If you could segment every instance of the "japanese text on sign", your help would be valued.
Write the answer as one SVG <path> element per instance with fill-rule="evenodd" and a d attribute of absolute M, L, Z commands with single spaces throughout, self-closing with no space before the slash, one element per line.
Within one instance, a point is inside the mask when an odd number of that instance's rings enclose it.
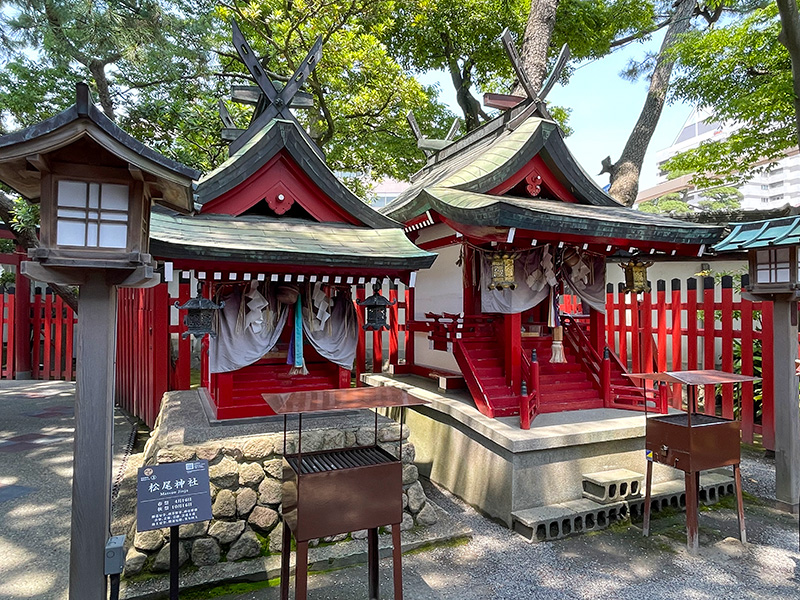
<path fill-rule="evenodd" d="M 211 519 L 211 501 L 207 460 L 190 462 L 165 464 L 139 468 L 137 480 L 137 531 L 143 531 L 192 523 Z"/>

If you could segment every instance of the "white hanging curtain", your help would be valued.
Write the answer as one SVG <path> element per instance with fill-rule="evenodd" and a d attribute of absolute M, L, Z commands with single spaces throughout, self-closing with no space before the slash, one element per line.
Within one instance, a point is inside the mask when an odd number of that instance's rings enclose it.
<path fill-rule="evenodd" d="M 358 336 L 358 316 L 352 301 L 348 294 L 340 292 L 335 298 L 329 298 L 325 302 L 318 287 L 309 296 L 312 300 L 303 304 L 303 331 L 308 341 L 322 357 L 345 369 L 352 369 L 355 359 Z"/>
<path fill-rule="evenodd" d="M 217 338 L 209 337 L 209 368 L 211 373 L 220 373 L 234 371 L 254 363 L 274 348 L 285 326 L 289 312 L 288 305 L 279 303 L 271 293 L 261 294 L 255 285 L 250 285 L 243 298 L 241 290 L 237 289 L 223 299 L 226 305 L 218 312 Z"/>
<path fill-rule="evenodd" d="M 585 253 L 580 255 L 580 260 L 571 268 L 565 265 L 561 268 L 561 273 L 565 281 L 581 300 L 584 304 L 605 315 L 606 310 L 605 305 L 606 299 L 605 272 L 606 268 L 604 256 Z"/>

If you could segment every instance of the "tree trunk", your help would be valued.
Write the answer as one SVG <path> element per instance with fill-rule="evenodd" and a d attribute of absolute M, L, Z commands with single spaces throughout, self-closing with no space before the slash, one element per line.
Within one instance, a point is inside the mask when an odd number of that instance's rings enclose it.
<path fill-rule="evenodd" d="M 5 192 L 0 191 L 0 219 L 8 225 L 10 230 L 15 237 L 17 244 L 23 248 L 28 249 L 39 247 L 39 242 L 35 232 L 25 229 L 18 231 L 11 226 L 13 217 L 14 201 Z M 69 286 L 65 286 L 49 283 L 49 287 L 64 300 L 65 303 L 71 307 L 76 315 L 78 312 L 78 296 L 75 288 Z"/>
<path fill-rule="evenodd" d="M 534 89 L 540 90 L 547 73 L 547 64 L 548 52 L 556 20 L 556 12 L 560 0 L 531 0 L 531 6 L 523 40 L 520 56 L 523 66 Z M 518 83 L 512 93 L 516 95 L 527 95 Z"/>
<path fill-rule="evenodd" d="M 463 71 L 455 59 L 449 60 L 449 70 L 454 87 L 456 91 L 456 100 L 464 115 L 464 124 L 467 132 L 474 130 L 480 125 L 480 116 L 482 112 L 480 102 L 472 95 L 470 90 L 471 82 L 469 75 L 470 66 L 464 66 Z"/>
<path fill-rule="evenodd" d="M 674 63 L 672 59 L 667 57 L 665 50 L 671 47 L 678 36 L 688 30 L 696 5 L 695 0 L 679 0 L 677 4 L 659 52 L 646 99 L 638 120 L 626 143 L 619 160 L 611 168 L 611 183 L 609 194 L 626 206 L 633 206 L 638 193 L 640 173 L 643 160 L 663 109 Z"/>
<path fill-rule="evenodd" d="M 800 144 L 800 17 L 796 0 L 776 0 L 780 15 L 782 27 L 778 39 L 788 50 L 792 66 L 793 96 L 798 143 Z"/>

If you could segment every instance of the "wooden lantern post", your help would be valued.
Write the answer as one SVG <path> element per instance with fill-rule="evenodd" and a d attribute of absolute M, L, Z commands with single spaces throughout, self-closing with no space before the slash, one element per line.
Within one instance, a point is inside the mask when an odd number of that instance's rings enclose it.
<path fill-rule="evenodd" d="M 714 247 L 717 252 L 746 251 L 749 265 L 749 279 L 746 289 L 751 299 L 773 301 L 774 332 L 772 342 L 775 359 L 773 376 L 774 386 L 776 496 L 780 508 L 796 513 L 800 507 L 800 411 L 798 407 L 798 380 L 794 362 L 798 355 L 798 302 L 800 298 L 800 264 L 798 260 L 800 245 L 800 217 L 787 217 L 768 221 L 737 224 L 729 236 Z"/>
<path fill-rule="evenodd" d="M 71 600 L 106 600 L 107 594 L 104 547 L 110 531 L 111 479 L 117 296 L 117 287 L 149 287 L 159 283 L 149 251 L 149 224 L 151 203 L 155 201 L 184 213 L 192 209 L 191 183 L 200 173 L 157 154 L 122 131 L 92 104 L 87 85 L 78 84 L 75 106 L 34 126 L 0 138 L 0 180 L 26 198 L 41 205 L 40 247 L 29 250 L 30 261 L 21 263 L 21 272 L 35 281 L 80 286 L 78 327 L 69 596 Z"/>

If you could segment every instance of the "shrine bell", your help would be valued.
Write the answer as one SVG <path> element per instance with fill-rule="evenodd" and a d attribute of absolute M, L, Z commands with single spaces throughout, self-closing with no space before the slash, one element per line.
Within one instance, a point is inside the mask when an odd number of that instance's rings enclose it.
<path fill-rule="evenodd" d="M 651 261 L 641 261 L 634 257 L 628 263 L 620 263 L 620 267 L 624 270 L 625 282 L 624 292 L 629 293 L 637 293 L 648 292 L 651 290 L 647 277 L 647 268 L 654 263 Z"/>
<path fill-rule="evenodd" d="M 177 300 L 174 304 L 175 308 L 179 310 L 186 310 L 187 314 L 184 317 L 183 322 L 187 329 L 182 335 L 183 338 L 193 335 L 199 338 L 207 335 L 216 338 L 217 335 L 214 329 L 214 320 L 216 312 L 224 307 L 225 303 L 223 300 L 218 305 L 209 299 L 202 297 L 200 290 L 200 286 L 198 283 L 198 292 L 196 297 L 192 298 L 182 305 Z"/>

